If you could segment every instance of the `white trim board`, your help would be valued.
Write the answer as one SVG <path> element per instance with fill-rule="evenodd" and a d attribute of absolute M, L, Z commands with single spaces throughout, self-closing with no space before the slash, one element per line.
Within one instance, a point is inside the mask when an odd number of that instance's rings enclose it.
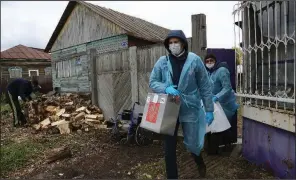
<path fill-rule="evenodd" d="M 31 77 L 31 72 L 37 72 L 37 76 L 39 76 L 39 70 L 37 68 L 36 70 L 32 69 L 30 70 L 28 70 L 29 77 Z"/>
<path fill-rule="evenodd" d="M 244 105 L 242 111 L 242 116 L 258 122 L 259 122 L 278 128 L 294 133 L 295 133 L 295 116 L 293 115 L 286 114 L 269 110 L 261 109 L 253 107 L 248 106 Z"/>

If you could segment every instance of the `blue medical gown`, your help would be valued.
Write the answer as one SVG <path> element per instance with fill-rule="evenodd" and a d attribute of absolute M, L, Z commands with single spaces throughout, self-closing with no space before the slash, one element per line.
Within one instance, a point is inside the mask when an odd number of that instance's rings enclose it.
<path fill-rule="evenodd" d="M 181 94 L 181 102 L 179 114 L 179 120 L 182 126 L 184 138 L 184 143 L 187 149 L 194 154 L 199 155 L 203 147 L 204 142 L 204 138 L 206 131 L 206 127 L 205 112 L 201 106 L 201 101 L 202 99 L 204 104 L 206 112 L 213 112 L 214 109 L 212 99 L 212 84 L 202 61 L 200 57 L 193 53 L 189 52 L 186 61 L 182 70 L 177 90 L 179 90 Z M 154 93 L 164 93 L 167 86 L 173 85 L 172 78 L 172 68 L 171 64 L 169 60 L 167 60 L 166 56 L 162 56 L 156 63 L 151 73 L 149 85 Z"/>

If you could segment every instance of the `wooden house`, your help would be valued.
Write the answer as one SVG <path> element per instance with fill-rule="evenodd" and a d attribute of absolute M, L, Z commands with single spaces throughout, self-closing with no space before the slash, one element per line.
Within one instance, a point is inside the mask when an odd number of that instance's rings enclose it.
<path fill-rule="evenodd" d="M 51 63 L 50 54 L 46 53 L 41 49 L 29 47 L 27 47 L 23 45 L 18 45 L 16 46 L 1 52 L 0 67 L 1 65 L 1 77 L 5 79 L 5 77 L 10 79 L 17 78 L 25 78 L 33 76 L 46 75 L 50 75 L 51 73 Z"/>
<path fill-rule="evenodd" d="M 52 61 L 52 72 L 53 86 L 60 88 L 62 92 L 90 92 L 90 62 L 88 53 L 90 49 L 94 48 L 97 49 L 97 53 L 104 53 L 128 48 L 132 46 L 144 46 L 162 42 L 167 35 L 169 30 L 138 18 L 134 17 L 109 9 L 81 1 L 70 1 L 67 6 L 44 51 L 51 53 Z"/>

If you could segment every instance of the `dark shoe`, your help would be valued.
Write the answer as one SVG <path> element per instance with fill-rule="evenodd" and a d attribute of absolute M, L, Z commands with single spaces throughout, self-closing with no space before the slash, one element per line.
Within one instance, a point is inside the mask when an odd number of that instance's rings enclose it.
<path fill-rule="evenodd" d="M 198 171 L 200 175 L 201 178 L 205 178 L 206 174 L 206 166 L 203 162 L 203 164 L 198 165 Z"/>
<path fill-rule="evenodd" d="M 192 153 L 193 158 L 194 156 L 195 163 L 196 163 L 198 167 L 198 171 L 200 175 L 201 178 L 205 178 L 206 174 L 206 166 L 204 162 L 201 154 L 198 156 Z"/>

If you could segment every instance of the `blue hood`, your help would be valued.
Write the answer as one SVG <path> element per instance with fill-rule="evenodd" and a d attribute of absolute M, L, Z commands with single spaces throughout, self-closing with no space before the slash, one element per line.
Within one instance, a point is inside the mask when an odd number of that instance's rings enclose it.
<path fill-rule="evenodd" d="M 185 51 L 188 52 L 188 42 L 186 37 L 183 31 L 181 30 L 171 30 L 168 35 L 164 41 L 164 45 L 166 49 L 167 49 L 170 54 L 172 52 L 169 49 L 169 39 L 173 37 L 178 38 L 183 42 Z"/>
<path fill-rule="evenodd" d="M 211 73 L 222 67 L 223 67 L 229 70 L 229 66 L 228 66 L 227 62 L 216 61 L 216 62 L 213 68 L 210 69 L 205 66 L 208 72 L 209 71 Z"/>

